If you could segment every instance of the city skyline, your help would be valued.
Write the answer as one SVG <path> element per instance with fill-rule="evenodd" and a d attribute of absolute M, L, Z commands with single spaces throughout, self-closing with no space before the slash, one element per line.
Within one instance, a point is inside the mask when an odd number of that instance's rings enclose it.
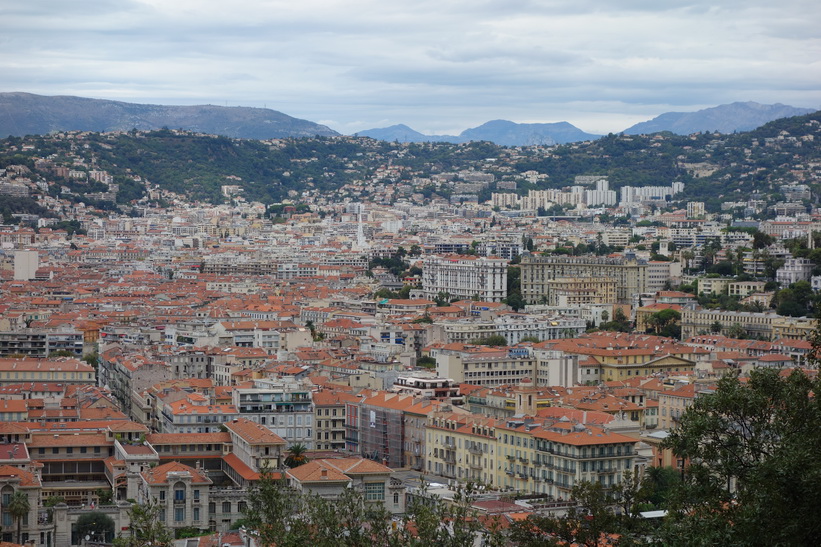
<path fill-rule="evenodd" d="M 455 134 L 495 118 L 524 123 L 567 121 L 592 134 L 619 131 L 668 111 L 691 111 L 741 100 L 818 108 L 820 95 L 817 77 L 821 46 L 812 25 L 821 8 L 800 0 L 773 5 L 762 2 L 725 2 L 720 7 L 697 1 L 666 4 L 632 1 L 613 6 L 568 2 L 416 3 L 411 7 L 372 2 L 236 3 L 227 8 L 214 2 L 177 2 L 170 4 L 152 1 L 98 2 L 77 5 L 52 2 L 0 7 L 8 28 L 0 49 L 5 91 L 22 91 L 47 95 L 73 95 L 153 104 L 208 104 L 265 107 L 323 124 L 344 134 L 402 123 L 426 134 Z"/>

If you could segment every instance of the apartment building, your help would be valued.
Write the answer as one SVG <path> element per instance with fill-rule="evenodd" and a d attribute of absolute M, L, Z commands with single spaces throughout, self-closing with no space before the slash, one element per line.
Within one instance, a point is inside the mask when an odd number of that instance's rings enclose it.
<path fill-rule="evenodd" d="M 729 329 L 736 324 L 747 331 L 748 337 L 766 340 L 775 340 L 781 338 L 799 339 L 807 337 L 815 327 L 816 320 L 809 318 L 799 318 L 780 316 L 773 312 L 737 312 L 717 310 L 696 309 L 684 309 L 682 313 L 682 340 L 711 332 L 718 328 L 720 334 L 727 335 Z"/>
<path fill-rule="evenodd" d="M 571 337 L 582 334 L 586 329 L 586 322 L 580 318 L 551 315 L 521 314 L 523 315 L 507 314 L 490 319 L 462 318 L 446 320 L 438 320 L 433 323 L 428 334 L 428 342 L 461 343 L 467 343 L 494 335 L 504 336 L 510 346 L 520 343 L 524 338 L 534 338 L 542 340 Z"/>
<path fill-rule="evenodd" d="M 616 299 L 617 303 L 630 303 L 633 295 L 647 291 L 647 264 L 632 257 L 616 258 L 589 256 L 572 257 L 568 256 L 538 256 L 523 252 L 520 265 L 521 273 L 521 288 L 522 296 L 528 304 L 537 304 L 549 296 L 551 281 L 564 278 L 586 279 L 590 278 L 609 279 L 615 281 Z"/>
<path fill-rule="evenodd" d="M 69 358 L 40 359 L 36 358 L 0 358 L 0 386 L 30 382 L 55 382 L 67 384 L 96 384 L 95 368 L 79 359 Z"/>
<path fill-rule="evenodd" d="M 82 356 L 84 345 L 84 336 L 82 332 L 74 330 L 60 330 L 56 331 L 30 328 L 13 331 L 0 332 L 0 357 L 21 355 L 34 358 L 47 358 L 52 352 L 67 351 L 78 357 Z"/>
<path fill-rule="evenodd" d="M 441 293 L 449 294 L 451 298 L 470 299 L 492 302 L 499 302 L 507 296 L 507 260 L 500 258 L 454 255 L 447 256 L 433 256 L 425 257 L 424 261 L 422 279 L 423 294 L 428 298 L 435 298 Z"/>
<path fill-rule="evenodd" d="M 240 416 L 247 418 L 262 425 L 291 444 L 301 444 L 308 449 L 314 449 L 314 410 L 310 383 L 288 379 L 256 379 L 252 387 L 237 387 L 232 390 L 232 401 Z"/>
<path fill-rule="evenodd" d="M 451 378 L 457 383 L 466 383 L 486 387 L 494 387 L 507 384 L 516 384 L 526 378 L 533 378 L 536 374 L 536 359 L 527 348 L 493 348 L 473 346 L 439 350 L 436 357 L 437 365 L 437 374 L 442 377 Z"/>
<path fill-rule="evenodd" d="M 312 394 L 315 413 L 314 429 L 316 434 L 314 446 L 315 450 L 328 450 L 341 451 L 345 449 L 345 416 L 347 403 L 357 403 L 361 398 L 349 393 L 338 391 L 321 390 Z"/>
<path fill-rule="evenodd" d="M 572 277 L 568 278 L 564 277 L 546 281 L 544 285 L 547 291 L 543 298 L 543 303 L 549 306 L 568 307 L 578 307 L 593 304 L 611 304 L 616 302 L 616 280 L 609 278 L 596 278 L 592 277 L 578 278 Z"/>

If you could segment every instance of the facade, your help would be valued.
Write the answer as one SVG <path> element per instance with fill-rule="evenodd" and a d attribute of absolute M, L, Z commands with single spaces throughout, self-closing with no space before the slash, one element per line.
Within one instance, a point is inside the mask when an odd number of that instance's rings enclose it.
<path fill-rule="evenodd" d="M 422 279 L 423 292 L 426 298 L 435 298 L 441 293 L 449 294 L 451 298 L 466 299 L 472 299 L 491 302 L 499 302 L 507 296 L 507 260 L 500 258 L 481 257 L 457 255 L 448 256 L 431 256 L 424 259 Z"/>
<path fill-rule="evenodd" d="M 783 288 L 799 281 L 806 281 L 810 279 L 814 266 L 813 262 L 806 258 L 787 258 L 782 267 L 777 270 L 776 275 L 776 280 Z"/>
<path fill-rule="evenodd" d="M 647 264 L 634 258 L 606 258 L 591 256 L 570 257 L 566 256 L 536 256 L 529 253 L 523 253 L 520 264 L 522 296 L 528 304 L 539 304 L 549 293 L 550 281 L 565 278 L 574 278 L 578 279 L 597 278 L 612 279 L 616 284 L 616 301 L 620 303 L 631 303 L 633 295 L 646 292 L 647 280 Z"/>
<path fill-rule="evenodd" d="M 546 293 L 544 297 L 544 303 L 549 306 L 570 307 L 576 307 L 593 304 L 611 304 L 616 302 L 616 280 L 611 278 L 590 277 L 580 278 L 570 277 L 572 278 L 557 278 L 545 282 Z"/>
<path fill-rule="evenodd" d="M 310 384 L 286 379 L 264 380 L 254 380 L 254 387 L 237 387 L 232 390 L 232 400 L 240 415 L 266 427 L 290 444 L 301 444 L 308 449 L 314 449 L 314 428 L 312 394 Z"/>
<path fill-rule="evenodd" d="M 393 514 L 401 514 L 405 512 L 405 488 L 400 480 L 392 478 L 392 469 L 377 462 L 361 458 L 342 458 L 338 459 L 318 459 L 286 471 L 286 479 L 292 487 L 301 492 L 308 492 L 327 499 L 336 499 L 348 488 L 359 490 L 364 496 L 366 503 L 383 503 L 385 508 Z"/>
<path fill-rule="evenodd" d="M 721 334 L 726 335 L 731 327 L 738 325 L 746 330 L 749 338 L 758 338 L 764 340 L 775 340 L 781 338 L 797 339 L 806 338 L 815 326 L 815 320 L 808 318 L 797 318 L 780 316 L 773 312 L 737 312 L 717 310 L 693 309 L 683 309 L 682 314 L 682 340 L 711 332 L 718 328 Z"/>
<path fill-rule="evenodd" d="M 94 368 L 86 363 L 77 359 L 69 358 L 46 359 L 24 358 L 0 358 L 0 386 L 30 382 L 56 382 L 66 384 L 96 384 L 96 376 Z"/>
<path fill-rule="evenodd" d="M 467 343 L 494 335 L 504 336 L 509 346 L 519 344 L 524 338 L 535 338 L 539 340 L 546 340 L 576 336 L 583 333 L 587 327 L 584 320 L 580 318 L 530 314 L 528 315 L 504 315 L 487 320 L 467 319 L 439 320 L 432 325 L 428 336 L 430 342 L 459 343 Z"/>
<path fill-rule="evenodd" d="M 326 450 L 343 451 L 345 447 L 345 426 L 346 404 L 359 402 L 360 398 L 344 392 L 320 391 L 312 394 L 315 413 L 314 427 L 316 438 L 313 446 L 317 450 Z"/>
<path fill-rule="evenodd" d="M 143 471 L 140 475 L 142 480 L 139 490 L 137 501 L 144 503 L 154 500 L 160 507 L 157 520 L 172 530 L 187 528 L 208 528 L 209 514 L 208 510 L 210 502 L 209 493 L 213 482 L 201 471 L 177 462 L 170 462 Z"/>
<path fill-rule="evenodd" d="M 40 358 L 47 358 L 51 353 L 59 351 L 67 351 L 78 357 L 82 356 L 84 345 L 84 336 L 82 332 L 67 329 L 56 331 L 42 329 L 27 328 L 15 331 L 0 332 L 0 358 L 7 356 L 21 356 Z"/>

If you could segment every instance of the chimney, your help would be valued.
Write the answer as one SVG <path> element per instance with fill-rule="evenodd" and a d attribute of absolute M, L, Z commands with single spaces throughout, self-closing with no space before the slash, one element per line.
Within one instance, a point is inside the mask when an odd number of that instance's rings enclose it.
<path fill-rule="evenodd" d="M 321 471 L 321 478 L 323 479 L 327 479 L 327 469 L 323 468 Z"/>

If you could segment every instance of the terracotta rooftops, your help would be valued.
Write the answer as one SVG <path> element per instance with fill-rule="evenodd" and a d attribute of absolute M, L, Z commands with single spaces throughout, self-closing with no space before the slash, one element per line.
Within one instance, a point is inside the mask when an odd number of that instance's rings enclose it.
<path fill-rule="evenodd" d="M 193 484 L 210 484 L 213 482 L 199 471 L 189 466 L 176 462 L 170 462 L 147 470 L 142 472 L 142 475 L 147 482 L 152 485 L 167 484 L 174 479 L 173 473 L 186 473 L 190 474 Z"/>
<path fill-rule="evenodd" d="M 20 477 L 20 486 L 23 487 L 40 486 L 41 482 L 36 475 L 28 471 L 9 465 L 0 465 L 0 478 Z"/>
<path fill-rule="evenodd" d="M 283 439 L 264 426 L 245 418 L 239 418 L 224 424 L 229 430 L 248 443 L 253 445 L 262 444 L 279 444 L 284 445 L 287 443 Z"/>

